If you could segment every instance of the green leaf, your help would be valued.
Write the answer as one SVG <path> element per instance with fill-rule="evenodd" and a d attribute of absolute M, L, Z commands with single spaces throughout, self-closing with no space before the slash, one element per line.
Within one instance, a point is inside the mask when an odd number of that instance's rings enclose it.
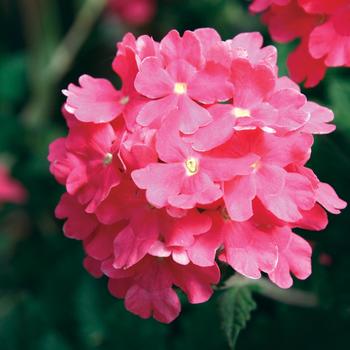
<path fill-rule="evenodd" d="M 247 322 L 250 318 L 251 312 L 256 308 L 256 304 L 252 296 L 252 286 L 242 285 L 238 285 L 230 288 L 223 294 L 220 300 L 220 311 L 223 324 L 223 328 L 227 338 L 230 348 L 234 350 L 240 331 L 246 327 Z"/>

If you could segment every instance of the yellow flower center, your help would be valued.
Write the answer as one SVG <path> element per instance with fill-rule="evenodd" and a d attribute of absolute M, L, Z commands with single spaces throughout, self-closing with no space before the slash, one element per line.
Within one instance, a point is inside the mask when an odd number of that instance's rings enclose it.
<path fill-rule="evenodd" d="M 175 82 L 174 89 L 174 93 L 181 95 L 179 94 L 185 94 L 187 91 L 187 85 L 186 83 L 178 82 L 176 84 Z"/>
<path fill-rule="evenodd" d="M 258 171 L 258 170 L 261 166 L 261 164 L 259 160 L 258 160 L 252 164 L 251 167 L 252 169 L 253 167 L 254 172 Z"/>
<path fill-rule="evenodd" d="M 108 152 L 108 154 L 107 152 L 103 160 L 103 164 L 106 166 L 112 163 L 113 159 L 113 155 L 112 154 Z"/>
<path fill-rule="evenodd" d="M 236 118 L 250 117 L 250 111 L 251 110 L 242 108 L 234 107 L 232 111 L 232 115 Z"/>
<path fill-rule="evenodd" d="M 190 157 L 192 158 L 188 158 L 185 163 L 186 172 L 188 176 L 192 176 L 194 175 L 198 172 L 199 164 L 198 159 L 194 158 Z"/>
<path fill-rule="evenodd" d="M 126 105 L 129 101 L 129 96 L 126 96 L 122 97 L 119 101 L 120 104 L 122 105 Z"/>

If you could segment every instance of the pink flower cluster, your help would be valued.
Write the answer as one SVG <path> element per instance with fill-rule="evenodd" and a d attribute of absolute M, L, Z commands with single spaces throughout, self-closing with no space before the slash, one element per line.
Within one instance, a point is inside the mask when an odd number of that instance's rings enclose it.
<path fill-rule="evenodd" d="M 22 186 L 19 182 L 11 178 L 5 165 L 0 164 L 0 205 L 6 202 L 21 203 L 25 200 L 26 196 L 26 192 Z"/>
<path fill-rule="evenodd" d="M 262 18 L 263 21 L 268 27 L 273 40 L 284 43 L 291 41 L 297 38 L 300 39 L 300 43 L 288 59 L 288 65 L 292 79 L 297 82 L 301 82 L 305 80 L 305 87 L 312 87 L 318 84 L 324 77 L 327 67 L 336 67 L 343 66 L 350 67 L 350 0 L 254 0 L 250 6 L 250 10 L 255 13 L 265 11 Z"/>
<path fill-rule="evenodd" d="M 124 21 L 133 25 L 142 25 L 149 22 L 154 17 L 156 10 L 156 0 L 108 0 L 108 9 L 113 13 L 117 15 Z"/>
<path fill-rule="evenodd" d="M 65 219 L 64 232 L 67 237 L 82 240 L 87 257 L 84 262 L 86 269 L 96 277 L 106 275 L 109 279 L 109 291 L 118 298 L 125 298 L 125 305 L 128 310 L 144 318 L 153 317 L 162 322 L 172 322 L 180 313 L 179 297 L 172 287 L 178 287 L 186 294 L 190 303 L 203 303 L 212 296 L 212 286 L 220 281 L 220 272 L 217 261 L 228 264 L 236 271 L 250 278 L 257 279 L 264 273 L 281 288 L 292 286 L 291 273 L 303 280 L 311 274 L 311 246 L 293 231 L 293 227 L 320 231 L 328 224 L 325 209 L 336 214 L 346 205 L 329 185 L 321 182 L 305 164 L 310 157 L 314 134 L 328 134 L 336 128 L 329 123 L 334 117 L 330 110 L 308 101 L 295 84 L 286 77 L 278 77 L 275 47 L 262 47 L 262 36 L 258 33 L 244 33 L 224 42 L 214 29 L 199 29 L 192 32 L 187 30 L 182 37 L 173 29 L 158 43 L 148 36 L 136 38 L 128 33 L 119 45 L 112 67 L 123 83 L 119 91 L 107 80 L 84 75 L 79 79 L 80 87 L 72 84 L 63 93 L 68 97 L 63 110 L 69 129 L 68 136 L 54 141 L 50 147 L 50 171 L 66 189 L 56 210 L 57 217 Z"/>

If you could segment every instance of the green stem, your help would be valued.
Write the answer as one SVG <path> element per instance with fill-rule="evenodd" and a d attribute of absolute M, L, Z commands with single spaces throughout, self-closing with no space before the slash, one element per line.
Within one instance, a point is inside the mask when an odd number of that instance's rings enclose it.
<path fill-rule="evenodd" d="M 36 76 L 35 81 L 32 85 L 32 97 L 28 103 L 24 108 L 22 112 L 23 119 L 27 126 L 34 129 L 41 127 L 49 112 L 55 93 L 56 86 L 68 71 L 75 59 L 77 54 L 91 31 L 96 21 L 102 12 L 106 4 L 106 0 L 86 0 L 82 6 L 73 24 L 66 35 L 53 52 L 44 68 L 36 72 Z"/>
<path fill-rule="evenodd" d="M 240 286 L 249 285 L 257 287 L 257 292 L 264 296 L 283 303 L 290 305 L 305 307 L 317 307 L 319 304 L 318 296 L 313 293 L 293 288 L 289 289 L 282 289 L 273 284 L 266 278 L 261 278 L 257 280 L 247 278 L 237 273 L 235 275 L 228 279 L 222 289 L 226 289 L 230 288 L 234 286 Z"/>

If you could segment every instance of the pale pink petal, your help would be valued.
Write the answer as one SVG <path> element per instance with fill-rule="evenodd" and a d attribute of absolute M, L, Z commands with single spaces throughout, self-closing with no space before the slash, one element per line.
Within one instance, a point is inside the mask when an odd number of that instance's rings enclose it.
<path fill-rule="evenodd" d="M 238 272 L 249 278 L 257 279 L 261 277 L 261 271 L 269 273 L 274 270 L 278 260 L 277 247 L 271 235 L 270 234 L 260 230 L 253 224 L 249 222 L 241 223 L 229 222 L 225 224 L 224 249 L 225 261 Z"/>
<path fill-rule="evenodd" d="M 252 205 L 252 201 L 256 195 L 256 191 L 255 182 L 253 176 L 238 176 L 230 181 L 224 183 L 224 199 L 227 210 L 230 217 L 233 220 L 239 221 L 239 222 L 248 220 L 253 214 Z"/>
<path fill-rule="evenodd" d="M 334 189 L 329 185 L 325 183 L 320 182 L 316 191 L 316 198 L 319 203 L 330 212 L 334 214 L 339 214 L 341 209 L 343 209 L 347 206 L 346 202 L 339 198 Z"/>
<path fill-rule="evenodd" d="M 138 92 L 143 95 L 149 98 L 154 99 L 164 97 L 172 93 L 173 91 L 174 82 L 168 73 L 163 67 L 161 62 L 158 58 L 154 57 L 149 57 L 144 60 L 141 65 L 140 70 L 136 77 L 135 82 L 135 87 Z"/>
<path fill-rule="evenodd" d="M 138 170 L 134 170 L 131 174 L 133 180 L 138 187 L 142 189 L 146 189 L 146 196 L 148 201 L 157 208 L 165 207 L 168 203 L 168 198 L 172 196 L 177 195 L 180 191 L 182 183 L 182 179 L 185 174 L 185 169 L 182 164 L 150 164 L 145 168 Z"/>
<path fill-rule="evenodd" d="M 124 107 L 119 103 L 122 96 L 120 92 L 116 90 L 108 80 L 104 79 L 97 79 L 84 74 L 79 80 L 81 87 L 70 84 L 66 92 L 67 96 L 67 104 L 72 110 L 77 119 L 83 122 L 103 123 L 111 121 L 120 115 Z"/>

